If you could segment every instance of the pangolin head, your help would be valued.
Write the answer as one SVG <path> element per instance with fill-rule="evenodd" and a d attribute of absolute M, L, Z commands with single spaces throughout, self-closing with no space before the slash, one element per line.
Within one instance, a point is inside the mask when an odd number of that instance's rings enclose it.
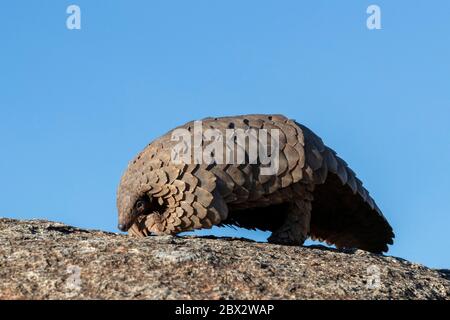
<path fill-rule="evenodd" d="M 119 209 L 118 225 L 118 229 L 125 232 L 129 230 L 132 226 L 140 217 L 148 215 L 152 213 L 151 203 L 149 198 L 147 196 L 137 197 L 136 201 L 132 201 L 130 196 L 130 201 L 126 201 L 127 204 L 122 209 Z"/>
<path fill-rule="evenodd" d="M 135 178 L 143 175 L 137 174 L 132 165 L 129 167 L 123 176 L 120 182 L 117 193 L 118 223 L 118 229 L 125 232 L 128 231 L 134 231 L 137 235 L 142 236 L 149 232 L 160 232 L 159 228 L 161 216 L 160 214 L 161 209 L 154 200 L 147 195 L 145 184 Z M 147 228 L 146 225 L 152 225 L 152 228 Z"/>

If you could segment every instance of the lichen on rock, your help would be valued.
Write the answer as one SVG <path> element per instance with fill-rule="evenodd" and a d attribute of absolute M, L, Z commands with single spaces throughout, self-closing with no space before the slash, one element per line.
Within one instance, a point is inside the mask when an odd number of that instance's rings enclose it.
<path fill-rule="evenodd" d="M 0 299 L 238 299 L 450 299 L 449 270 L 435 270 L 397 258 L 373 254 L 358 250 L 340 251 L 319 246 L 305 247 L 285 246 L 232 238 L 156 236 L 139 239 L 120 234 L 81 229 L 43 220 L 26 220 L 0 219 Z"/>

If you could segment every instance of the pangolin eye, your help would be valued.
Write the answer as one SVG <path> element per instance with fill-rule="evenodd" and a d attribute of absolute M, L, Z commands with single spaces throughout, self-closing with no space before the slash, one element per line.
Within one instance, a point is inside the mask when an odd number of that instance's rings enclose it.
<path fill-rule="evenodd" d="M 136 208 L 141 211 L 143 210 L 145 206 L 144 201 L 141 201 L 141 200 L 136 203 Z"/>

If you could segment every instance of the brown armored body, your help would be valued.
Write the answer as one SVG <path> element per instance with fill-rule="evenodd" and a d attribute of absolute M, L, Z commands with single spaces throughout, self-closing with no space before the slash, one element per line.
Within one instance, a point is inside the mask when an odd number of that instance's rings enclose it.
<path fill-rule="evenodd" d="M 257 159 L 256 163 L 248 161 L 243 163 L 178 163 L 173 161 L 172 156 L 178 141 L 172 141 L 173 130 L 152 142 L 130 163 L 121 180 L 117 195 L 117 203 L 119 214 L 119 229 L 138 236 L 146 236 L 150 234 L 171 234 L 218 225 L 234 225 L 250 229 L 258 229 L 272 232 L 268 242 L 301 246 L 308 236 L 314 239 L 322 240 L 341 248 L 358 248 L 379 253 L 388 250 L 387 244 L 392 244 L 394 235 L 392 229 L 362 183 L 344 161 L 331 149 L 324 145 L 321 139 L 306 127 L 281 115 L 243 115 L 241 116 L 202 119 L 202 129 L 215 129 L 224 134 L 227 129 L 257 130 L 266 129 L 269 134 L 277 129 L 279 158 L 276 173 L 269 175 L 260 173 L 265 166 Z M 194 135 L 194 121 L 175 129 L 185 129 Z M 202 147 L 208 146 L 208 141 L 202 141 Z M 245 150 L 246 158 L 249 151 L 248 146 Z"/>

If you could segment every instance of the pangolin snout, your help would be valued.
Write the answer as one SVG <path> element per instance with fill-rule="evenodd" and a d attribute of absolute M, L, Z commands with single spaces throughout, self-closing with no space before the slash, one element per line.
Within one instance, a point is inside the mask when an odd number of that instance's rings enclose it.
<path fill-rule="evenodd" d="M 125 232 L 127 232 L 131 227 L 135 221 L 137 217 L 138 216 L 133 214 L 131 215 L 119 218 L 118 224 L 117 227 L 120 231 Z"/>

